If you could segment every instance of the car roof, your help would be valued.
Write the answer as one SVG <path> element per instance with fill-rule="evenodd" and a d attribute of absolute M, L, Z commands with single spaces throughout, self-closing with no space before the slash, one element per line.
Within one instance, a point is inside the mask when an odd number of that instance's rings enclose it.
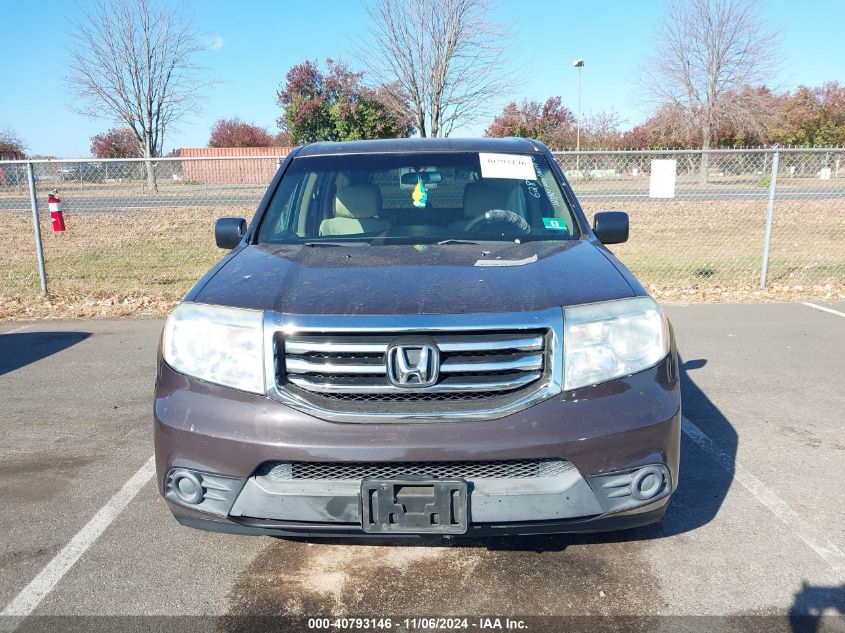
<path fill-rule="evenodd" d="M 506 138 L 414 138 L 371 140 L 340 142 L 318 142 L 303 146 L 296 156 L 313 156 L 351 154 L 387 153 L 448 152 L 536 153 L 542 153 L 545 147 L 541 142 L 532 139 L 510 137 Z"/>

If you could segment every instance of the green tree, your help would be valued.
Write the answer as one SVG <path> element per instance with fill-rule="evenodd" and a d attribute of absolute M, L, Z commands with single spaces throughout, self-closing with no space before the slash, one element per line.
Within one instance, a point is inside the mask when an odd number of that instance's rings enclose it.
<path fill-rule="evenodd" d="M 306 61 L 291 68 L 286 75 L 285 83 L 277 95 L 277 101 L 283 111 L 278 121 L 279 127 L 288 134 L 291 142 L 297 144 L 321 141 L 338 141 L 406 137 L 415 132 L 406 103 L 396 86 L 381 86 L 377 89 L 368 88 L 363 81 L 363 73 L 351 71 L 346 64 L 328 59 L 325 72 L 315 62 Z"/>

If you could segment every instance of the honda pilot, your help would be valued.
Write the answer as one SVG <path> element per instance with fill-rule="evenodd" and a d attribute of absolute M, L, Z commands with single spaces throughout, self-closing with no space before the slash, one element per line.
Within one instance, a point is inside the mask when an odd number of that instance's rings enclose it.
<path fill-rule="evenodd" d="M 176 519 L 186 526 L 221 532 L 291 536 L 495 535 L 601 531 L 646 525 L 661 519 L 678 481 L 680 422 L 678 363 L 671 328 L 661 308 L 606 246 L 628 239 L 628 215 L 619 211 L 596 212 L 591 226 L 561 168 L 543 143 L 526 139 L 407 139 L 313 144 L 294 149 L 281 164 L 249 225 L 241 218 L 222 218 L 215 227 L 217 245 L 231 251 L 198 282 L 165 321 L 153 400 L 158 487 Z"/>

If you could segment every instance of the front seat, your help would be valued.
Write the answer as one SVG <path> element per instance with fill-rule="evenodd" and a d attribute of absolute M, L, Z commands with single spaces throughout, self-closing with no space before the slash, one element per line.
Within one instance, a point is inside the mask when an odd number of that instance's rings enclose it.
<path fill-rule="evenodd" d="M 368 184 L 350 185 L 337 190 L 334 201 L 334 207 L 335 217 L 323 220 L 319 226 L 319 236 L 338 236 L 368 233 L 380 233 L 389 228 L 390 223 L 376 217 L 381 208 L 381 193 L 378 185 Z"/>
<path fill-rule="evenodd" d="M 482 182 L 472 182 L 465 185 L 463 199 L 464 218 L 449 225 L 451 229 L 464 230 L 473 219 L 493 209 L 507 209 L 507 192 L 503 188 Z"/>

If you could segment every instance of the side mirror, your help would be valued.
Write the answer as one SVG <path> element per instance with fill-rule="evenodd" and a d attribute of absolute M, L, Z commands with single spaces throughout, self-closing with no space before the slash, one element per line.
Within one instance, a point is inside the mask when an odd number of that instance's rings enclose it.
<path fill-rule="evenodd" d="M 215 224 L 215 235 L 216 245 L 220 248 L 229 249 L 233 249 L 239 244 L 247 230 L 247 222 L 242 218 L 219 218 Z"/>
<path fill-rule="evenodd" d="M 593 230 L 597 238 L 604 244 L 613 244 L 627 242 L 629 234 L 629 218 L 627 213 L 620 211 L 604 211 L 595 213 L 593 224 Z"/>

